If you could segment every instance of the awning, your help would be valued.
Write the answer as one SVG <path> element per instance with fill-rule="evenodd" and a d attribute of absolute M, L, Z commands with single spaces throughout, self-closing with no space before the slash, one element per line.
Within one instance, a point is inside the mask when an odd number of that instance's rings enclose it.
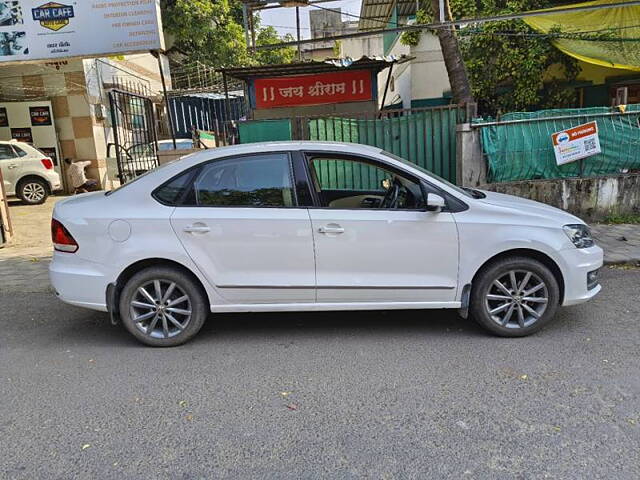
<path fill-rule="evenodd" d="M 523 18 L 527 24 L 539 32 L 546 33 L 559 29 L 562 35 L 580 34 L 582 38 L 589 37 L 585 40 L 570 38 L 557 38 L 552 41 L 553 45 L 566 54 L 582 61 L 607 67 L 640 71 L 640 6 L 628 6 L 597 10 L 562 13 L 555 15 L 536 16 Z M 621 0 L 597 0 L 595 1 L 571 5 L 575 7 L 619 3 Z M 542 11 L 553 11 L 553 7 Z M 557 8 L 566 8 L 569 6 L 565 5 Z"/>
<path fill-rule="evenodd" d="M 285 64 L 217 69 L 232 78 L 246 81 L 251 78 L 271 77 L 297 75 L 330 72 L 338 72 L 347 69 L 362 69 L 375 71 L 376 73 L 390 66 L 395 63 L 402 63 L 413 59 L 413 57 L 403 55 L 398 57 L 394 56 L 380 57 L 368 57 L 364 56 L 357 60 L 349 58 L 345 58 L 322 61 L 308 61 Z"/>

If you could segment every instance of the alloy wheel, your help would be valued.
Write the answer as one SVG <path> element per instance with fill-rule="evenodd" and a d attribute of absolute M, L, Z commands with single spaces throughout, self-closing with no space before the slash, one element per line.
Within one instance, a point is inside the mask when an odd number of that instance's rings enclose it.
<path fill-rule="evenodd" d="M 177 283 L 168 280 L 156 279 L 141 285 L 136 291 L 130 303 L 131 318 L 137 329 L 149 337 L 164 339 L 176 336 L 183 332 L 189 323 L 192 315 L 191 301 L 189 297 Z"/>
<path fill-rule="evenodd" d="M 511 270 L 497 277 L 491 284 L 485 296 L 485 306 L 491 319 L 499 325 L 503 327 L 516 329 L 529 327 L 535 323 L 543 316 L 549 301 L 549 292 L 546 284 L 537 274 L 526 270 Z"/>
<path fill-rule="evenodd" d="M 46 193 L 45 188 L 39 183 L 28 183 L 24 185 L 22 191 L 22 196 L 30 202 L 35 203 L 41 201 L 45 197 Z"/>

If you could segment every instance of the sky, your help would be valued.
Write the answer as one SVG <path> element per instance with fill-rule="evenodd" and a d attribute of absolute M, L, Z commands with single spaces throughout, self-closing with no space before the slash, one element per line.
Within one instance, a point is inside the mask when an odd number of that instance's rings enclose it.
<path fill-rule="evenodd" d="M 273 25 L 278 31 L 282 35 L 289 33 L 295 37 L 296 33 L 296 21 L 295 8 L 279 8 L 273 9 L 259 11 L 262 25 Z M 343 13 L 343 21 L 350 20 L 356 21 L 358 18 L 348 17 L 344 15 L 345 12 L 358 16 L 360 12 L 361 0 L 336 0 L 338 1 L 322 3 L 319 5 L 325 8 L 341 8 Z M 300 8 L 301 38 L 310 38 L 309 17 L 309 11 L 318 8 L 310 7 Z"/>

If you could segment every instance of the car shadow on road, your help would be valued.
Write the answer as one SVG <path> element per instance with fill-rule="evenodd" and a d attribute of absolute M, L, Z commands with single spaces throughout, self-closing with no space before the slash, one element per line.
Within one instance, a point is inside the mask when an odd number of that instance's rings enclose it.
<path fill-rule="evenodd" d="M 461 335 L 486 337 L 487 333 L 471 320 L 460 318 L 455 311 L 437 310 L 395 310 L 393 311 L 375 311 L 297 312 L 222 314 L 212 314 L 196 337 L 193 342 L 214 342 L 218 340 L 231 341 L 244 339 L 272 341 L 276 338 L 289 339 L 318 338 L 324 336 L 333 338 L 337 336 L 351 337 L 356 335 L 361 337 L 376 336 L 412 337 L 416 335 L 435 337 L 444 337 Z M 73 343 L 118 346 L 123 347 L 140 345 L 121 325 L 112 326 L 106 313 L 88 312 L 78 309 L 79 313 L 64 328 L 62 335 L 66 340 Z"/>

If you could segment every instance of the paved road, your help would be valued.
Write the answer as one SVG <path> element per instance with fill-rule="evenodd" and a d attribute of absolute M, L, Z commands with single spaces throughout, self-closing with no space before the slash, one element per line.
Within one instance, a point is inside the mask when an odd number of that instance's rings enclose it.
<path fill-rule="evenodd" d="M 225 316 L 207 325 L 195 341 L 183 347 L 163 350 L 139 346 L 122 329 L 111 327 L 103 314 L 63 306 L 45 293 L 0 295 L 0 441 L 1 447 L 0 478 L 16 479 L 99 478 L 277 478 L 599 478 L 640 479 L 640 305 L 637 301 L 640 270 L 606 270 L 603 281 L 607 291 L 591 304 L 563 310 L 555 323 L 533 338 L 507 340 L 487 336 L 475 325 L 447 313 L 395 312 L 352 315 L 347 313 Z"/>

